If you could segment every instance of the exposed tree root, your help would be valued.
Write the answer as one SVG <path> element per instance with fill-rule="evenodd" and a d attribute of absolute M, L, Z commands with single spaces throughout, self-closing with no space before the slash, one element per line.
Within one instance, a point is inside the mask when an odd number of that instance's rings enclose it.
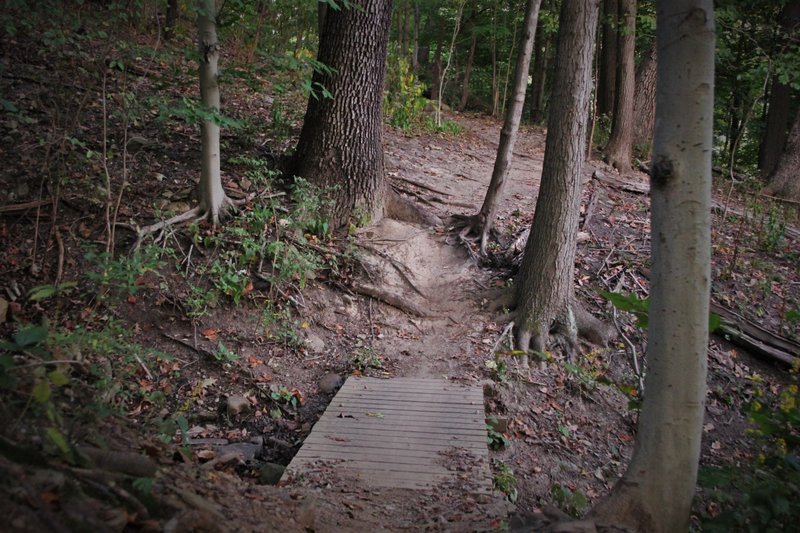
<path fill-rule="evenodd" d="M 408 314 L 419 317 L 431 317 L 432 315 L 421 308 L 414 303 L 397 294 L 392 293 L 382 289 L 361 283 L 356 282 L 352 287 L 355 292 L 366 296 L 374 298 L 400 310 Z"/>
<path fill-rule="evenodd" d="M 232 199 L 226 196 L 223 200 L 218 210 L 214 211 L 210 210 L 201 204 L 185 212 L 168 219 L 144 227 L 134 226 L 129 224 L 117 223 L 116 225 L 133 231 L 137 237 L 133 248 L 138 248 L 146 236 L 158 233 L 154 241 L 158 242 L 163 239 L 166 229 L 175 226 L 179 226 L 188 223 L 198 222 L 204 220 L 209 220 L 215 228 L 225 219 L 227 214 L 238 209 L 238 206 L 242 205 L 253 199 L 253 195 L 237 200 Z"/>
<path fill-rule="evenodd" d="M 355 243 L 359 246 L 373 253 L 389 262 L 407 284 L 418 294 L 428 300 L 428 296 L 417 287 L 410 278 L 411 273 L 406 265 L 394 259 L 384 252 L 364 243 Z"/>
<path fill-rule="evenodd" d="M 401 196 L 392 188 L 388 188 L 385 201 L 385 215 L 390 218 L 397 220 L 426 226 L 437 227 L 443 226 L 442 220 L 437 216 L 422 208 L 415 203 Z"/>

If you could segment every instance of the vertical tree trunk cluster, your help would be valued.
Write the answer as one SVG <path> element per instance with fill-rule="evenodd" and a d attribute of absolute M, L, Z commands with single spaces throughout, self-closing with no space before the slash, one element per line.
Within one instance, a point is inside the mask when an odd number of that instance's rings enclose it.
<path fill-rule="evenodd" d="M 555 324 L 573 345 L 577 334 L 573 306 L 574 296 L 573 277 L 579 212 L 590 94 L 592 85 L 591 73 L 599 4 L 599 0 L 563 1 L 561 9 L 555 71 L 541 184 L 533 222 L 516 285 L 517 315 L 516 346 L 521 350 L 544 351 L 551 327 Z"/>
<path fill-rule="evenodd" d="M 613 118 L 611 134 L 605 150 L 605 160 L 622 174 L 629 173 L 632 156 L 635 80 L 635 42 L 636 0 L 619 0 L 618 7 L 618 18 L 621 25 L 618 32 L 616 71 L 616 85 Z"/>
<path fill-rule="evenodd" d="M 333 227 L 353 222 L 360 225 L 378 221 L 383 216 L 385 192 L 382 133 L 382 105 L 388 37 L 391 21 L 391 0 L 359 0 L 351 9 L 327 10 L 318 55 L 318 60 L 331 68 L 330 72 L 314 72 L 313 87 L 325 86 L 334 96 L 327 99 L 316 93 L 310 96 L 293 163 L 293 173 L 327 190 L 326 195 L 332 200 L 329 215 Z"/>
<path fill-rule="evenodd" d="M 712 0 L 658 0 L 657 6 L 658 80 L 651 188 L 653 270 L 652 274 L 645 393 L 633 457 L 630 466 L 609 497 L 591 513 L 597 523 L 653 533 L 687 531 L 698 470 L 706 388 L 710 267 L 710 223 L 712 132 L 714 117 L 714 16 Z"/>

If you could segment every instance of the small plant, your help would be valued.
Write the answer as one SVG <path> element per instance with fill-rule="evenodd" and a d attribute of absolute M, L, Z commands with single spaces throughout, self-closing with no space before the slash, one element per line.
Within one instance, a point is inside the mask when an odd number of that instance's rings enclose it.
<path fill-rule="evenodd" d="M 761 244 L 766 251 L 770 252 L 778 250 L 782 246 L 784 242 L 786 227 L 782 211 L 776 207 L 772 207 L 766 215 L 760 237 Z"/>
<path fill-rule="evenodd" d="M 357 349 L 351 363 L 354 369 L 363 372 L 369 369 L 380 369 L 383 367 L 383 363 L 382 359 L 372 348 L 362 347 Z"/>
<path fill-rule="evenodd" d="M 218 344 L 217 350 L 213 353 L 215 360 L 222 362 L 234 362 L 239 360 L 239 355 L 228 348 L 220 341 Z"/>
<path fill-rule="evenodd" d="M 488 418 L 488 423 L 486 424 L 487 434 L 487 443 L 490 449 L 497 450 L 505 447 L 508 442 L 505 436 L 500 432 L 495 429 L 498 423 L 498 419 L 493 415 Z"/>
<path fill-rule="evenodd" d="M 385 115 L 392 126 L 408 132 L 420 124 L 425 103 L 422 96 L 425 88 L 423 84 L 419 82 L 410 67 L 409 63 L 406 59 L 399 57 L 394 61 L 389 60 L 392 67 L 388 69 L 387 78 L 387 90 L 385 94 L 383 107 Z"/>
<path fill-rule="evenodd" d="M 559 508 L 566 513 L 576 518 L 582 515 L 588 505 L 588 501 L 585 495 L 578 489 L 557 484 L 552 486 L 551 491 L 551 496 Z"/>
<path fill-rule="evenodd" d="M 518 496 L 518 492 L 516 487 L 517 483 L 513 470 L 505 463 L 498 461 L 494 461 L 493 464 L 495 472 L 493 479 L 493 485 L 495 489 L 505 494 L 508 500 L 512 503 L 516 503 Z"/>

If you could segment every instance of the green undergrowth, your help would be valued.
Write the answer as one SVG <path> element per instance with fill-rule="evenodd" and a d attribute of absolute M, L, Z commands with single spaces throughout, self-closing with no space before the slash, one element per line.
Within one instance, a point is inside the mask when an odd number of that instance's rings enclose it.
<path fill-rule="evenodd" d="M 758 375 L 751 376 L 751 389 L 752 399 L 746 407 L 749 423 L 748 435 L 756 441 L 758 452 L 733 458 L 721 464 L 701 468 L 699 479 L 700 492 L 697 501 L 698 516 L 703 532 L 742 531 L 759 532 L 796 530 L 796 522 L 800 512 L 800 396 L 798 385 L 798 372 L 800 364 L 796 364 L 792 371 L 790 383 L 783 386 L 767 386 Z"/>

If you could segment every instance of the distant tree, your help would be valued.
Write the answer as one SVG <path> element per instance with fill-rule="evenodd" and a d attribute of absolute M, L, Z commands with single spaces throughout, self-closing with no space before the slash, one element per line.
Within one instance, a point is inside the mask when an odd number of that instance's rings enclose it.
<path fill-rule="evenodd" d="M 476 233 L 480 238 L 480 252 L 485 255 L 488 238 L 496 216 L 497 206 L 502 197 L 502 193 L 513 156 L 513 152 L 522 113 L 528 80 L 528 74 L 541 0 L 527 0 L 523 29 L 515 69 L 511 104 L 508 108 L 500 135 L 500 139 L 491 180 L 481 209 L 478 214 L 465 219 L 465 233 Z"/>
<path fill-rule="evenodd" d="M 601 21 L 602 26 L 601 41 L 600 63 L 598 76 L 597 99 L 597 115 L 603 115 L 612 116 L 614 112 L 617 68 L 618 22 L 618 0 L 602 0 L 603 10 Z"/>
<path fill-rule="evenodd" d="M 657 64 L 657 49 L 654 42 L 645 53 L 636 71 L 633 119 L 633 142 L 638 150 L 643 150 L 643 156 L 648 158 L 652 143 L 653 132 L 655 117 L 655 104 Z"/>
<path fill-rule="evenodd" d="M 710 276 L 710 230 L 711 162 L 713 142 L 715 30 L 713 0 L 657 0 L 658 71 L 655 136 L 652 163 L 651 194 L 653 267 L 651 284 L 645 392 L 632 461 L 622 479 L 617 483 L 608 499 L 601 502 L 590 514 L 597 524 L 626 530 L 657 533 L 687 531 L 698 469 L 706 393 Z"/>
<path fill-rule="evenodd" d="M 533 65 L 531 72 L 532 84 L 530 99 L 530 119 L 532 123 L 537 124 L 543 122 L 546 102 L 545 97 L 548 73 L 551 63 L 551 52 L 553 37 L 555 33 L 546 26 L 546 21 L 548 16 L 552 17 L 551 13 L 552 7 L 547 6 L 553 2 L 544 1 L 542 5 L 536 28 Z"/>
<path fill-rule="evenodd" d="M 789 83 L 789 76 L 781 76 L 779 72 L 772 75 L 772 81 L 769 92 L 768 109 L 764 131 L 759 149 L 759 168 L 763 177 L 771 177 L 778 167 L 787 138 L 787 131 L 791 114 L 792 95 L 793 91 Z M 785 46 L 800 39 L 800 0 L 790 0 L 785 5 L 780 15 L 780 31 L 777 38 L 775 60 L 779 61 Z"/>
<path fill-rule="evenodd" d="M 351 6 L 327 10 L 318 51 L 318 60 L 330 69 L 313 73 L 314 88 L 325 87 L 333 96 L 327 99 L 316 91 L 310 95 L 303 125 L 293 161 L 293 173 L 329 190 L 328 194 L 332 201 L 329 216 L 333 226 L 340 226 L 352 221 L 360 225 L 376 221 L 383 217 L 385 196 L 382 130 L 382 106 L 387 48 L 391 19 L 392 0 L 350 0 Z"/>
<path fill-rule="evenodd" d="M 566 339 L 568 353 L 574 351 L 581 316 L 576 316 L 573 280 L 581 190 L 587 128 L 589 99 L 592 87 L 591 74 L 599 5 L 599 0 L 565 0 L 561 7 L 555 69 L 541 184 L 530 234 L 526 246 L 520 271 L 516 279 L 516 338 L 518 350 L 544 351 L 551 328 L 555 327 Z"/>
<path fill-rule="evenodd" d="M 800 202 L 800 110 L 798 110 L 783 153 L 771 182 L 764 192 L 767 194 L 773 195 L 797 202 Z"/>
<path fill-rule="evenodd" d="M 618 7 L 618 18 L 620 25 L 618 32 L 617 53 L 616 85 L 612 126 L 609 140 L 604 150 L 606 162 L 614 167 L 622 174 L 627 174 L 630 169 L 632 154 L 634 119 L 635 67 L 635 44 L 636 0 L 619 0 Z"/>
<path fill-rule="evenodd" d="M 164 40 L 170 40 L 174 37 L 174 33 L 178 18 L 179 8 L 178 0 L 168 0 L 167 10 L 165 22 L 164 35 Z"/>

